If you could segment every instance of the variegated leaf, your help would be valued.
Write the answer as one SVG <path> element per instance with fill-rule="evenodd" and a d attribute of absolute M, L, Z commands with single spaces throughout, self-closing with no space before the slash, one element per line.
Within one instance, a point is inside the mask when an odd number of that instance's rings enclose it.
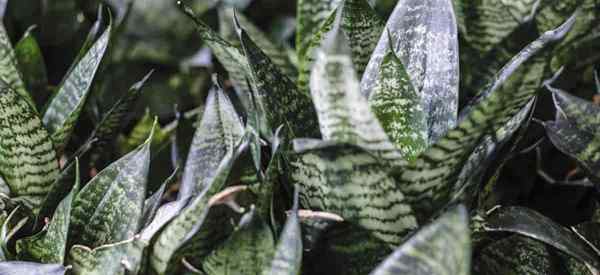
<path fill-rule="evenodd" d="M 61 85 L 57 93 L 48 104 L 43 116 L 43 122 L 50 132 L 58 151 L 61 152 L 68 141 L 74 126 L 89 94 L 90 88 L 96 72 L 107 48 L 111 31 L 111 26 L 109 26 L 84 56 L 78 62 L 69 73 Z"/>
<path fill-rule="evenodd" d="M 515 206 L 513 207 L 503 207 L 492 212 L 486 219 L 484 229 L 489 232 L 509 232 L 514 233 L 531 238 L 551 246 L 570 256 L 575 258 L 587 264 L 598 272 L 600 265 L 600 259 L 598 254 L 586 242 L 573 232 L 554 222 L 548 218 L 530 209 L 522 207 Z"/>
<path fill-rule="evenodd" d="M 298 194 L 296 190 L 294 197 L 294 204 L 281 233 L 279 241 L 276 247 L 275 253 L 270 266 L 263 271 L 263 274 L 280 275 L 295 275 L 300 274 L 300 270 L 302 261 L 302 256 L 303 250 L 300 224 L 298 214 Z"/>
<path fill-rule="evenodd" d="M 4 82 L 0 80 L 0 173 L 10 189 L 10 194 L 5 195 L 27 202 L 36 212 L 39 205 L 51 188 L 52 184 L 59 174 L 59 166 L 54 146 L 49 134 L 36 112 L 30 104 Z"/>
<path fill-rule="evenodd" d="M 218 192 L 225 186 L 227 178 L 235 160 L 241 151 L 245 146 L 243 142 L 236 146 L 236 150 L 229 151 L 220 162 L 215 175 L 212 180 L 206 184 L 200 192 L 189 203 L 185 208 L 163 227 L 156 239 L 150 253 L 150 264 L 154 271 L 159 274 L 164 274 L 166 273 L 170 263 L 178 251 L 197 233 L 207 220 L 211 207 L 211 197 Z M 174 205 L 172 211 L 167 211 L 166 215 L 166 219 L 159 220 L 153 227 L 153 231 L 162 226 L 164 220 L 168 220 L 170 213 L 177 213 L 182 206 Z M 142 234 L 151 237 L 152 232 Z M 185 200 L 187 197 L 181 198 Z"/>
<path fill-rule="evenodd" d="M 450 129 L 456 125 L 458 105 L 458 83 L 459 79 L 457 26 L 451 0 L 408 0 L 398 2 L 386 25 L 387 32 L 383 33 L 371 58 L 361 82 L 362 91 L 366 96 L 370 95 L 380 74 L 380 68 L 384 58 L 390 51 L 395 51 L 404 65 L 413 85 L 419 96 L 419 101 L 427 123 L 427 137 L 428 144 L 434 143 Z"/>
<path fill-rule="evenodd" d="M 242 123 L 231 102 L 220 87 L 215 86 L 210 91 L 205 104 L 205 109 L 199 126 L 196 130 L 188 155 L 186 164 L 183 173 L 179 194 L 179 198 L 197 195 L 200 191 L 204 190 L 207 185 L 211 183 L 218 174 L 218 168 L 222 159 L 233 152 L 243 136 L 244 130 Z"/>
<path fill-rule="evenodd" d="M 302 204 L 316 210 L 330 212 L 341 216 L 344 220 L 367 229 L 372 234 L 390 246 L 399 245 L 406 235 L 418 226 L 412 208 L 406 201 L 406 197 L 398 188 L 393 178 L 389 175 L 390 167 L 386 163 L 367 151 L 354 146 L 329 144 L 325 142 L 311 142 L 295 140 L 295 151 L 300 152 L 291 163 L 293 170 L 292 179 L 300 185 Z"/>
<path fill-rule="evenodd" d="M 149 109 L 146 110 L 143 117 L 136 123 L 131 131 L 128 135 L 118 137 L 117 142 L 120 153 L 123 155 L 134 150 L 146 141 L 150 132 L 154 131 L 151 143 L 151 151 L 157 152 L 164 148 L 169 141 L 169 137 L 172 135 L 176 128 L 176 124 L 169 125 L 162 127 L 158 124 L 154 125 L 154 118 L 150 113 Z"/>
<path fill-rule="evenodd" d="M 295 83 L 298 74 L 297 69 L 293 64 L 283 45 L 275 43 L 268 35 L 261 30 L 242 14 L 238 13 L 235 15 L 240 24 L 256 44 L 281 72 L 285 76 Z M 220 28 L 220 34 L 234 45 L 239 45 L 239 40 L 236 34 L 236 27 L 234 23 L 234 8 L 223 8 L 219 10 Z"/>
<path fill-rule="evenodd" d="M 326 21 L 335 8 L 343 1 L 340 0 L 299 0 L 297 4 L 297 21 L 296 44 L 298 58 L 301 64 L 306 57 L 307 49 L 310 45 L 314 35 L 317 33 L 324 21 Z"/>
<path fill-rule="evenodd" d="M 238 21 L 236 21 L 238 33 L 251 73 L 251 78 L 253 81 L 259 96 L 257 101 L 266 112 L 268 123 L 271 128 L 275 128 L 284 125 L 283 135 L 289 140 L 296 137 L 314 137 L 318 136 L 318 130 L 317 121 L 311 100 L 308 94 L 303 93 L 297 89 L 295 84 L 288 78 L 284 76 L 270 59 L 250 38 Z"/>
<path fill-rule="evenodd" d="M 94 150 L 94 154 L 92 156 L 92 163 L 94 163 L 102 152 L 115 140 L 119 132 L 125 123 L 127 117 L 133 108 L 142 91 L 144 85 L 153 72 L 150 72 L 141 80 L 132 85 L 128 91 L 122 96 L 116 102 L 103 116 L 100 122 L 96 126 L 89 139 L 95 139 L 93 150 Z"/>
<path fill-rule="evenodd" d="M 471 243 L 469 235 L 470 231 L 468 224 L 468 214 L 465 208 L 461 206 L 448 212 L 430 224 L 421 229 L 402 245 L 379 266 L 370 275 L 412 274 L 417 275 L 469 275 L 471 267 Z"/>
<path fill-rule="evenodd" d="M 174 184 L 178 178 L 179 174 L 179 170 L 175 169 L 171 175 L 162 183 L 158 190 L 155 191 L 150 197 L 145 200 L 144 205 L 142 217 L 142 222 L 144 228 L 148 226 L 152 222 L 156 215 L 163 199 L 163 196 L 167 188 Z"/>
<path fill-rule="evenodd" d="M 527 47 L 501 70 L 486 90 L 481 93 L 482 97 L 473 104 L 466 116 L 462 119 L 457 127 L 451 130 L 442 138 L 430 147 L 414 161 L 401 164 L 399 168 L 393 171 L 399 188 L 406 196 L 418 215 L 419 220 L 426 219 L 448 202 L 454 190 L 458 190 L 462 188 L 456 185 L 460 171 L 469 156 L 484 137 L 490 134 L 497 140 L 498 130 L 526 106 L 535 95 L 547 67 L 548 51 L 549 46 L 563 38 L 568 32 L 573 24 L 574 16 L 559 28 L 546 33 Z"/>
<path fill-rule="evenodd" d="M 19 259 L 25 259 L 43 263 L 52 263 L 63 264 L 65 260 L 65 255 L 67 251 L 67 234 L 69 229 L 71 212 L 73 199 L 79 190 L 79 177 L 78 172 L 75 181 L 75 185 L 71 192 L 64 198 L 58 206 L 47 227 L 35 235 L 18 240 L 16 244 Z"/>
<path fill-rule="evenodd" d="M 141 264 L 143 255 L 143 250 L 148 244 L 137 237 L 133 238 L 125 241 L 105 245 L 92 249 L 88 247 L 80 245 L 76 245 L 71 248 L 69 255 L 69 263 L 73 265 L 72 273 L 76 275 L 100 275 L 109 274 L 114 275 L 137 274 Z"/>
<path fill-rule="evenodd" d="M 275 244 L 273 238 L 273 233 L 268 225 L 253 208 L 241 218 L 237 228 L 227 240 L 218 248 L 209 255 L 208 255 L 203 263 L 203 269 L 208 275 L 231 274 L 260 274 L 268 264 L 275 250 Z"/>
<path fill-rule="evenodd" d="M 32 33 L 34 29 L 30 27 L 15 46 L 15 55 L 18 62 L 18 67 L 23 77 L 23 81 L 29 92 L 38 104 L 48 96 L 47 87 L 48 83 L 46 67 L 39 44 Z"/>
<path fill-rule="evenodd" d="M 122 241 L 131 238 L 138 232 L 142 225 L 142 212 L 146 191 L 147 178 L 150 160 L 150 144 L 153 136 L 151 132 L 145 143 L 136 149 L 113 163 L 101 171 L 85 185 L 75 198 L 71 215 L 71 227 L 69 231 L 69 243 L 85 245 L 93 248 L 103 245 Z"/>
<path fill-rule="evenodd" d="M 426 117 L 422 108 L 419 95 L 412 85 L 410 77 L 406 71 L 402 62 L 397 56 L 395 52 L 391 49 L 383 59 L 380 68 L 379 76 L 374 85 L 373 89 L 368 98 L 369 104 L 390 139 L 400 151 L 405 159 L 413 159 L 427 147 L 427 126 Z"/>
<path fill-rule="evenodd" d="M 3 24 L 0 22 L 0 71 L 0 80 L 13 90 L 35 110 L 35 104 L 24 83 L 21 73 L 18 69 L 18 62 L 7 32 Z"/>
<path fill-rule="evenodd" d="M 4 261 L 0 263 L 0 274 L 7 275 L 62 275 L 66 274 L 67 268 L 60 264 L 43 264 L 31 262 L 17 261 Z"/>
<path fill-rule="evenodd" d="M 367 99 L 361 95 L 358 79 L 352 65 L 351 58 L 347 52 L 347 43 L 340 29 L 341 17 L 338 17 L 322 48 L 317 51 L 317 59 L 313 67 L 311 74 L 310 88 L 319 120 L 322 138 L 327 141 L 331 141 L 355 145 L 365 149 L 385 159 L 399 159 L 400 155 L 395 146 L 388 138 L 376 117 L 371 111 Z"/>

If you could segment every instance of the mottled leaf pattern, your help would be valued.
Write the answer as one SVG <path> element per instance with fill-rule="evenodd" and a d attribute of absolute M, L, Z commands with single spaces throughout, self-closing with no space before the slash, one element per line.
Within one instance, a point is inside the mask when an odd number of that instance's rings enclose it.
<path fill-rule="evenodd" d="M 574 16 L 557 30 L 546 33 L 527 47 L 499 72 L 494 82 L 482 93 L 482 97 L 471 107 L 467 116 L 462 119 L 457 127 L 451 130 L 442 138 L 430 147 L 414 161 L 400 165 L 394 172 L 397 184 L 413 206 L 420 219 L 428 217 L 447 203 L 452 191 L 460 189 L 456 184 L 456 180 L 462 167 L 469 156 L 484 137 L 489 134 L 498 135 L 497 129 L 501 128 L 530 102 L 541 83 L 546 64 L 548 46 L 564 37 L 574 22 Z"/>
<path fill-rule="evenodd" d="M 17 241 L 17 248 L 20 259 L 27 259 L 44 263 L 54 263 L 61 264 L 64 262 L 67 246 L 67 237 L 70 221 L 70 216 L 73 198 L 78 191 L 78 186 L 79 178 L 77 175 L 76 179 L 75 188 L 63 199 L 59 205 L 46 229 L 36 235 L 26 238 L 21 239 Z"/>
<path fill-rule="evenodd" d="M 542 242 L 551 246 L 563 252 L 592 266 L 597 270 L 600 266 L 600 260 L 593 250 L 581 239 L 577 235 L 546 217 L 534 211 L 527 208 L 514 206 L 516 207 L 503 207 L 494 211 L 486 220 L 485 227 L 485 231 L 500 231 L 516 233 Z"/>
<path fill-rule="evenodd" d="M 10 197 L 17 198 L 27 201 L 36 209 L 50 189 L 52 184 L 59 173 L 59 165 L 53 143 L 36 112 L 30 104 L 2 81 L 0 81 L 0 173 L 10 188 Z"/>
<path fill-rule="evenodd" d="M 398 159 L 400 156 L 394 145 L 390 140 L 369 107 L 368 101 L 360 93 L 359 83 L 349 55 L 344 53 L 345 40 L 339 28 L 339 17 L 332 30 L 328 35 L 322 49 L 317 51 L 317 59 L 311 73 L 310 89 L 318 115 L 322 138 L 325 140 L 356 145 L 386 159 Z"/>
<path fill-rule="evenodd" d="M 0 263 L 0 274 L 7 275 L 64 275 L 68 269 L 61 264 L 43 264 L 30 262 L 18 261 L 4 261 Z"/>
<path fill-rule="evenodd" d="M 297 52 L 300 63 L 302 64 L 304 58 L 306 58 L 306 50 L 313 39 L 313 35 L 320 29 L 323 22 L 329 17 L 331 13 L 339 4 L 342 0 L 298 0 L 297 9 L 297 27 L 296 38 Z"/>
<path fill-rule="evenodd" d="M 146 186 L 150 160 L 150 145 L 152 138 L 152 132 L 146 141 L 135 150 L 116 161 L 100 172 L 86 184 L 74 199 L 71 217 L 71 227 L 69 231 L 69 244 L 79 244 L 95 248 L 102 245 L 118 242 L 131 238 L 137 233 L 141 226 L 142 212 L 146 191 Z"/>
<path fill-rule="evenodd" d="M 275 245 L 270 227 L 266 223 L 253 208 L 249 213 L 245 214 L 241 219 L 240 223 L 232 235 L 203 262 L 203 268 L 208 275 L 231 274 L 261 274 L 263 268 L 268 265 L 275 249 Z"/>
<path fill-rule="evenodd" d="M 7 32 L 4 26 L 4 24 L 0 23 L 0 79 L 12 89 L 35 110 L 35 104 L 28 91 L 27 91 L 20 72 L 18 69 L 18 62 Z"/>
<path fill-rule="evenodd" d="M 266 112 L 268 123 L 271 128 L 276 128 L 284 124 L 284 136 L 289 139 L 296 137 L 314 137 L 318 136 L 316 119 L 313 105 L 308 94 L 303 93 L 297 89 L 295 84 L 291 80 L 284 76 L 269 58 L 251 39 L 236 20 L 238 27 L 238 34 L 251 71 L 251 78 L 254 82 L 259 96 L 258 100 Z"/>
<path fill-rule="evenodd" d="M 396 55 L 394 51 L 390 51 L 383 59 L 380 68 L 379 76 L 372 91 L 369 95 L 368 100 L 372 110 L 377 117 L 389 138 L 400 151 L 405 159 L 411 159 L 423 151 L 427 146 L 427 127 L 426 118 L 421 105 L 419 104 L 420 100 L 417 92 L 412 85 L 410 78 L 401 61 Z"/>
<path fill-rule="evenodd" d="M 76 122 L 88 96 L 92 82 L 108 45 L 111 31 L 110 25 L 84 56 L 78 62 L 69 73 L 63 82 L 58 91 L 49 103 L 43 117 L 44 124 L 52 134 L 52 138 L 56 145 L 58 151 L 61 151 L 66 145 Z"/>
<path fill-rule="evenodd" d="M 366 96 L 371 93 L 380 74 L 380 67 L 385 56 L 391 51 L 395 51 L 404 65 L 411 79 L 413 86 L 418 93 L 427 124 L 428 145 L 434 143 L 450 129 L 455 126 L 458 107 L 458 83 L 459 79 L 457 26 L 451 0 L 409 0 L 398 2 L 386 25 L 387 32 L 383 33 L 371 58 L 362 79 L 361 86 L 363 92 Z"/>
<path fill-rule="evenodd" d="M 471 250 L 470 231 L 468 225 L 468 214 L 465 208 L 461 206 L 446 213 L 431 224 L 424 227 L 403 244 L 377 268 L 370 275 L 414 274 L 417 275 L 470 275 Z"/>
<path fill-rule="evenodd" d="M 182 178 L 182 181 L 179 193 L 180 198 L 197 195 L 201 191 L 218 175 L 218 168 L 222 159 L 227 155 L 234 151 L 242 137 L 244 130 L 242 123 L 231 102 L 222 89 L 218 87 L 213 87 L 210 91 L 205 104 L 205 109 L 199 126 L 196 130 L 188 155 Z"/>
<path fill-rule="evenodd" d="M 88 247 L 80 245 L 76 245 L 71 248 L 69 256 L 70 262 L 73 266 L 72 273 L 76 275 L 101 275 L 108 274 L 115 275 L 136 274 L 140 267 L 140 263 L 142 262 L 143 250 L 148 244 L 136 237 L 132 239 L 117 243 L 105 245 L 92 249 Z"/>
<path fill-rule="evenodd" d="M 363 227 L 370 231 L 375 236 L 391 246 L 398 245 L 407 234 L 418 226 L 412 208 L 406 201 L 406 197 L 398 188 L 395 181 L 389 174 L 390 167 L 373 155 L 357 147 L 319 143 L 313 144 L 311 148 L 296 141 L 295 150 L 303 149 L 292 163 L 293 171 L 292 177 L 300 186 L 302 203 L 312 209 L 329 212 L 339 215 L 345 220 Z"/>

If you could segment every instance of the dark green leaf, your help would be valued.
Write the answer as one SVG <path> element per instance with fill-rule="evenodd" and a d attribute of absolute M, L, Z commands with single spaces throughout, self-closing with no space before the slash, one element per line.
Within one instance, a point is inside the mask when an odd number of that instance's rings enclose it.
<path fill-rule="evenodd" d="M 102 275 L 106 274 L 117 275 L 136 274 L 140 267 L 142 261 L 143 249 L 148 244 L 136 237 L 132 239 L 117 243 L 100 246 L 92 250 L 86 246 L 78 245 L 73 246 L 70 251 L 70 262 L 73 266 L 73 274 L 78 275 Z"/>
<path fill-rule="evenodd" d="M 15 54 L 18 61 L 19 68 L 23 76 L 23 80 L 28 90 L 36 100 L 44 100 L 47 98 L 48 94 L 47 88 L 48 82 L 46 70 L 46 65 L 39 45 L 36 39 L 32 34 L 33 28 L 30 28 L 16 45 L 15 48 Z"/>
<path fill-rule="evenodd" d="M 273 259 L 269 268 L 266 268 L 264 273 L 274 275 L 295 275 L 300 274 L 300 270 L 302 259 L 302 255 L 303 251 L 300 226 L 298 214 L 298 193 L 296 193 L 294 197 L 294 204 L 281 233 L 279 242 L 278 242 Z"/>
<path fill-rule="evenodd" d="M 146 141 L 149 134 L 153 131 L 153 137 L 151 143 L 151 151 L 156 152 L 160 151 L 169 141 L 169 137 L 172 135 L 176 128 L 177 124 L 167 125 L 170 127 L 162 127 L 158 124 L 154 125 L 154 118 L 150 113 L 148 108 L 144 114 L 144 115 L 135 125 L 131 131 L 127 136 L 121 136 L 118 140 L 118 144 L 120 152 L 123 155 L 134 150 Z"/>
<path fill-rule="evenodd" d="M 465 208 L 461 206 L 450 211 L 439 218 L 431 224 L 421 229 L 401 246 L 378 267 L 370 274 L 375 275 L 409 274 L 420 275 L 442 275 L 446 274 L 463 275 L 470 275 L 471 249 L 470 232 L 468 224 L 468 214 Z"/>
<path fill-rule="evenodd" d="M 170 187 L 178 178 L 179 174 L 179 170 L 175 169 L 171 175 L 167 178 L 155 193 L 145 200 L 144 205 L 142 217 L 143 228 L 149 225 L 155 217 L 160 206 L 165 192 L 166 188 Z"/>

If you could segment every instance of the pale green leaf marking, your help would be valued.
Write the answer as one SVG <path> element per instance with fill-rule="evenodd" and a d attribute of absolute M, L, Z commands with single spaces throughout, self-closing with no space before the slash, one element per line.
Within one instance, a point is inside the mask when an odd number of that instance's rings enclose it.
<path fill-rule="evenodd" d="M 271 266 L 264 270 L 262 274 L 281 275 L 295 275 L 300 274 L 300 270 L 301 266 L 303 249 L 302 242 L 300 224 L 298 214 L 298 194 L 296 190 L 294 197 L 294 204 L 281 233 L 280 238 L 275 250 L 275 254 L 271 262 Z"/>
<path fill-rule="evenodd" d="M 3 24 L 0 21 L 0 79 L 4 82 L 28 103 L 35 111 L 35 104 L 29 93 L 26 89 L 21 73 L 18 69 L 18 62 L 7 32 Z"/>
<path fill-rule="evenodd" d="M 69 263 L 73 266 L 72 273 L 76 275 L 102 275 L 109 274 L 114 275 L 137 274 L 143 259 L 143 250 L 148 244 L 136 237 L 122 242 L 120 242 L 101 246 L 94 249 L 80 245 L 76 245 L 71 248 L 69 256 Z"/>

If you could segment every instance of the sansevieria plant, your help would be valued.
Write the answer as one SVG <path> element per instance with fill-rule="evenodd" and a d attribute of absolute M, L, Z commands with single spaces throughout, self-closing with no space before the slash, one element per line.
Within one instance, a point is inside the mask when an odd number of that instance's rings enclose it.
<path fill-rule="evenodd" d="M 96 14 L 85 37 L 69 68 L 46 64 L 44 49 L 54 49 L 61 36 L 39 43 L 48 27 L 29 28 L 15 44 L 16 27 L 0 29 L 0 274 L 137 274 L 141 275 L 188 274 L 372 274 L 457 275 L 482 274 L 600 274 L 600 227 L 596 203 L 585 219 L 571 224 L 556 222 L 537 208 L 507 200 L 505 175 L 517 158 L 550 145 L 576 161 L 578 180 L 556 180 L 539 166 L 534 171 L 550 184 L 585 189 L 595 202 L 600 177 L 599 106 L 564 91 L 578 85 L 564 85 L 568 71 L 590 73 L 598 58 L 583 63 L 577 53 L 596 51 L 600 45 L 600 3 L 596 0 L 483 1 L 449 0 L 398 0 L 389 16 L 378 12 L 384 1 L 352 0 L 297 0 L 294 36 L 279 39 L 253 23 L 251 13 L 259 1 L 185 1 L 131 0 L 65 4 L 45 3 L 39 12 L 62 18 L 72 13 L 79 23 Z M 195 29 L 199 52 L 175 66 L 170 49 L 181 41 L 134 41 L 154 21 L 165 31 Z M 202 87 L 201 95 L 186 90 L 197 102 L 170 116 L 149 111 L 159 105 L 162 111 L 169 92 L 153 93 L 158 105 L 144 90 L 165 87 Z M 153 64 L 157 71 L 137 75 L 138 82 L 122 84 L 130 67 L 141 64 Z M 191 70 L 209 84 L 201 84 L 166 70 Z M 553 121 L 539 115 L 544 98 L 551 99 Z M 186 25 L 161 25 L 166 19 L 176 13 Z M 541 139 L 523 148 L 534 130 L 541 130 Z M 135 107 L 142 102 L 150 107 L 141 116 Z M 18 1 L 0 3 L 2 14 Z M 159 170 L 173 171 L 167 178 L 157 175 Z M 150 19 L 135 9 L 152 11 Z M 584 77 L 582 83 L 586 88 L 591 79 Z M 593 86 L 600 90 L 597 75 Z"/>

